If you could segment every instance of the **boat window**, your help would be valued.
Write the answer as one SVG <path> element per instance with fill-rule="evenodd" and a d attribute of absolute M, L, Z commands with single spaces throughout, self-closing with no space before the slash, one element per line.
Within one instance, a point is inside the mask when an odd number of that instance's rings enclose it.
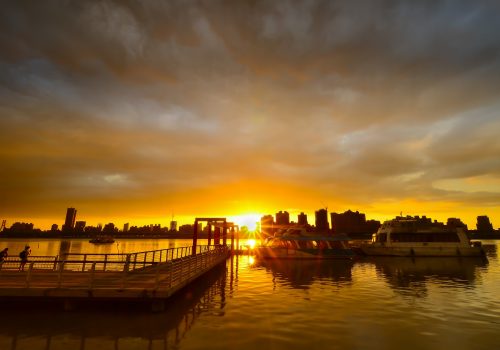
<path fill-rule="evenodd" d="M 460 240 L 456 232 L 440 232 L 436 233 L 428 232 L 415 232 L 411 233 L 407 232 L 392 232 L 391 235 L 391 241 L 394 242 L 459 242 Z"/>
<path fill-rule="evenodd" d="M 387 234 L 385 233 L 380 233 L 377 237 L 377 242 L 383 243 L 387 242 Z"/>

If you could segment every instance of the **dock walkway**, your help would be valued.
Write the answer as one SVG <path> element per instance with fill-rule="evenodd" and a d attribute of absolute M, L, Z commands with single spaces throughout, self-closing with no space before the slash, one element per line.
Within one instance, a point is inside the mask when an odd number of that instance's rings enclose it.
<path fill-rule="evenodd" d="M 164 300 L 194 280 L 226 260 L 229 254 L 229 249 L 225 246 L 198 246 L 194 255 L 191 247 L 175 248 L 127 254 L 66 254 L 61 257 L 30 257 L 30 261 L 25 267 L 25 271 L 19 271 L 19 259 L 8 259 L 1 265 L 0 274 L 0 297 L 21 299 L 34 298 L 61 298 L 67 300 L 83 299 L 100 300 L 130 300 L 139 299 Z"/>

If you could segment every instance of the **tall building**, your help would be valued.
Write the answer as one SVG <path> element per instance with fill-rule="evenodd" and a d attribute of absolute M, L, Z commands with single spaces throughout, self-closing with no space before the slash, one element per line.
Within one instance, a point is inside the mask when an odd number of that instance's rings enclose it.
<path fill-rule="evenodd" d="M 328 214 L 327 209 L 320 209 L 315 212 L 315 221 L 316 231 L 320 232 L 324 232 L 329 231 L 329 229 Z"/>
<path fill-rule="evenodd" d="M 494 230 L 492 225 L 488 216 L 484 215 L 485 216 L 478 216 L 477 219 L 477 225 L 476 223 L 477 231 L 480 232 L 493 232 Z"/>
<path fill-rule="evenodd" d="M 65 221 L 63 228 L 63 230 L 67 231 L 71 231 L 74 229 L 76 217 L 77 210 L 74 208 L 67 208 L 67 211 Z"/>
<path fill-rule="evenodd" d="M 286 211 L 278 211 L 280 212 L 276 213 L 276 224 L 279 225 L 289 225 L 290 223 L 290 217 L 288 212 Z"/>
<path fill-rule="evenodd" d="M 380 226 L 380 222 L 375 220 L 366 220 L 365 214 L 349 210 L 343 213 L 331 213 L 332 228 L 333 234 L 347 234 L 353 238 L 371 238 L 371 235 L 376 232 Z"/>
<path fill-rule="evenodd" d="M 123 232 L 128 232 L 129 230 L 129 223 L 125 223 L 123 227 Z"/>
<path fill-rule="evenodd" d="M 172 231 L 176 231 L 177 229 L 177 221 L 172 221 L 174 220 L 170 221 L 170 229 L 168 230 Z"/>
<path fill-rule="evenodd" d="M 301 212 L 302 213 L 298 214 L 298 225 L 305 226 L 309 225 L 308 224 L 307 215 L 305 213 Z"/>

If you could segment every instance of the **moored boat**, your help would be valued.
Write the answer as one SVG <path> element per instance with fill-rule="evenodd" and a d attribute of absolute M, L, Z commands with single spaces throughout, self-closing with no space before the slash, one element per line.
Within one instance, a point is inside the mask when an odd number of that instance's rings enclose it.
<path fill-rule="evenodd" d="M 257 258 L 268 259 L 352 259 L 356 254 L 347 246 L 348 237 L 343 235 L 333 236 L 320 235 L 308 232 L 302 228 L 293 228 L 284 231 L 276 233 L 274 237 L 270 237 L 263 245 L 254 249 Z"/>
<path fill-rule="evenodd" d="M 115 242 L 115 241 L 112 237 L 108 236 L 98 236 L 94 238 L 90 240 L 89 239 L 89 243 L 98 244 L 110 244 Z"/>
<path fill-rule="evenodd" d="M 459 227 L 450 227 L 425 217 L 399 217 L 385 222 L 374 235 L 370 244 L 362 244 L 359 248 L 365 255 L 376 256 L 482 256 L 485 254 L 480 242 L 470 242 L 463 228 Z"/>

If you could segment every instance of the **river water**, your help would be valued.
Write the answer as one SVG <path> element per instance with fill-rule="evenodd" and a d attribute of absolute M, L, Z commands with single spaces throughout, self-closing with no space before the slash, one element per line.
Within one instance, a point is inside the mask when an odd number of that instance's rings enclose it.
<path fill-rule="evenodd" d="M 498 242 L 482 241 L 486 245 L 488 261 L 471 258 L 367 258 L 356 261 L 257 261 L 251 256 L 236 257 L 180 293 L 167 303 L 167 311 L 160 313 L 133 310 L 80 310 L 65 312 L 59 310 L 33 309 L 3 312 L 0 321 L 0 349 L 292 349 L 498 349 L 500 345 L 500 263 L 497 256 Z M 34 255 L 56 255 L 61 252 L 127 252 L 185 246 L 190 241 L 174 240 L 118 240 L 114 245 L 94 246 L 83 240 L 64 242 L 52 240 L 29 241 Z M 22 249 L 26 241 L 0 240 L 0 246 L 9 246 L 12 255 Z"/>

